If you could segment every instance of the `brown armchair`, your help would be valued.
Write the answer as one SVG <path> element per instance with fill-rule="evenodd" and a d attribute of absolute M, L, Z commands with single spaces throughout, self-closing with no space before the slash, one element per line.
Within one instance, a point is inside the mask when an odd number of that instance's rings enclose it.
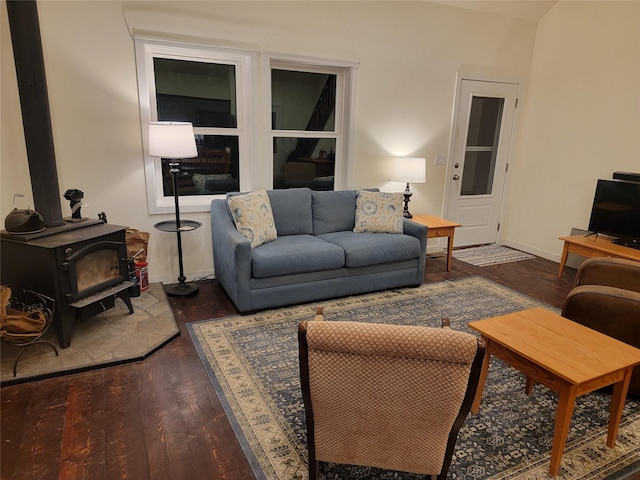
<path fill-rule="evenodd" d="M 562 316 L 631 345 L 640 348 L 640 262 L 628 260 L 602 257 L 589 259 L 582 264 L 577 273 L 574 288 L 569 292 L 563 307 Z M 635 367 L 628 392 L 640 396 L 640 367 Z"/>
<path fill-rule="evenodd" d="M 473 335 L 451 329 L 335 321 L 320 321 L 320 316 L 314 321 L 300 323 L 299 331 L 301 383 L 306 414 L 310 480 L 317 479 L 317 461 L 373 467 L 431 475 L 440 479 L 446 478 L 458 433 L 470 409 L 476 390 L 485 349 L 483 343 Z"/>

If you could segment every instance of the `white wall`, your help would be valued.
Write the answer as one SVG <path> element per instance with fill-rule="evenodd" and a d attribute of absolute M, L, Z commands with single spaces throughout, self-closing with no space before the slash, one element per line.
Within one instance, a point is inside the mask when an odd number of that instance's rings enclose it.
<path fill-rule="evenodd" d="M 436 153 L 447 153 L 456 76 L 459 71 L 522 79 L 526 84 L 534 51 L 535 23 L 424 2 L 202 2 L 38 1 L 63 210 L 68 215 L 68 205 L 61 193 L 71 187 L 85 191 L 83 215 L 94 218 L 103 210 L 111 223 L 124 225 L 150 232 L 149 265 L 150 281 L 176 282 L 177 272 L 175 236 L 153 230 L 153 224 L 173 216 L 147 214 L 132 31 L 161 32 L 168 35 L 187 35 L 223 45 L 354 61 L 359 62 L 353 187 L 375 186 L 401 192 L 405 186 L 389 182 L 391 157 L 401 155 L 425 156 L 429 161 L 426 184 L 413 186 L 412 211 L 441 215 L 445 168 L 432 165 Z M 19 104 L 4 2 L 2 2 L 1 168 L 0 215 L 9 214 L 14 191 L 31 195 Z M 204 224 L 202 229 L 184 235 L 185 272 L 190 279 L 213 271 L 208 214 L 200 213 L 187 216 Z M 537 47 L 535 68 L 542 69 L 540 57 L 553 54 L 553 32 L 562 21 L 573 21 L 563 8 L 543 24 L 543 33 L 549 48 Z M 518 168 L 512 203 L 527 212 L 531 210 L 520 185 L 530 174 L 526 165 Z M 535 139 L 525 138 L 516 150 L 523 163 L 534 160 L 531 170 L 540 171 Z M 532 239 L 530 232 L 524 231 L 518 215 L 511 213 L 514 229 L 508 229 L 510 240 Z M 531 246 L 546 250 L 545 237 L 539 232 Z M 561 186 L 555 194 L 564 202 L 573 197 Z M 539 111 L 532 110 L 532 128 L 542 122 Z M 536 96 L 544 94 L 544 77 L 537 80 Z M 573 218 L 553 220 L 554 225 L 575 223 Z M 546 186 L 550 177 L 543 175 L 534 181 Z M 566 162 L 566 155 L 553 155 L 557 162 Z M 540 193 L 527 184 L 527 189 L 538 198 Z M 637 142 L 624 156 L 638 151 Z M 562 122 L 563 135 L 569 122 Z"/>
<path fill-rule="evenodd" d="M 514 158 L 505 228 L 505 243 L 557 261 L 563 247 L 557 237 L 569 235 L 572 227 L 587 229 L 597 178 L 610 178 L 614 171 L 640 172 L 640 2 L 558 2 L 538 24 L 530 81 L 530 88 L 519 113 L 521 118 Z"/>

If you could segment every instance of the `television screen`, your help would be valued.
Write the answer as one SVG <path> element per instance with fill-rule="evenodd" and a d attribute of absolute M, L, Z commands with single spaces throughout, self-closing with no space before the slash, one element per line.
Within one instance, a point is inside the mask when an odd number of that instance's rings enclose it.
<path fill-rule="evenodd" d="M 640 241 L 640 182 L 635 182 L 616 180 L 608 180 L 598 179 L 588 230 L 592 232 L 606 234 L 620 239 L 619 243 L 625 244 L 632 243 L 627 246 L 638 246 Z"/>

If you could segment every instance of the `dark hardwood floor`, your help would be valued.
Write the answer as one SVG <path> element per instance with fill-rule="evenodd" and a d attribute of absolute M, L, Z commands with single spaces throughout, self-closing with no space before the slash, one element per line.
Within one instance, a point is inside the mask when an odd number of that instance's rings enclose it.
<path fill-rule="evenodd" d="M 236 314 L 235 308 L 215 281 L 200 282 L 200 295 L 184 299 L 172 298 L 171 302 L 181 335 L 143 361 L 1 388 L 0 473 L 2 479 L 13 480 L 40 479 L 74 479 L 106 480 L 123 479 L 193 480 L 208 479 L 246 480 L 254 477 L 194 348 L 186 328 L 188 322 Z M 561 280 L 556 275 L 559 264 L 539 258 L 508 264 L 478 268 L 453 259 L 452 272 L 445 272 L 446 258 L 439 257 L 427 259 L 426 283 L 480 275 L 559 308 L 573 283 L 575 270 L 567 268 Z"/>

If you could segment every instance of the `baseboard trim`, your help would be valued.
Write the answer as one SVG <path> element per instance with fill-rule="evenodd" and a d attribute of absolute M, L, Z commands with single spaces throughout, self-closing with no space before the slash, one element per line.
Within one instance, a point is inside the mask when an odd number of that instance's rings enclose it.
<path fill-rule="evenodd" d="M 505 240 L 503 244 L 508 247 L 510 247 L 530 254 L 553 261 L 559 263 L 560 261 L 561 255 L 534 247 L 530 245 L 515 241 L 511 240 Z"/>

